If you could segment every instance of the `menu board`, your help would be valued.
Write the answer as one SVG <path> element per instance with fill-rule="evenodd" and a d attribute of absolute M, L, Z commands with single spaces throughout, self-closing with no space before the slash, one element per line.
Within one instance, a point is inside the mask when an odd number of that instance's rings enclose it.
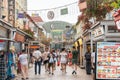
<path fill-rule="evenodd" d="M 115 42 L 97 42 L 97 54 L 96 58 L 97 56 L 96 61 L 96 79 L 105 80 L 103 79 L 108 80 L 120 80 L 120 41 L 119 43 Z"/>

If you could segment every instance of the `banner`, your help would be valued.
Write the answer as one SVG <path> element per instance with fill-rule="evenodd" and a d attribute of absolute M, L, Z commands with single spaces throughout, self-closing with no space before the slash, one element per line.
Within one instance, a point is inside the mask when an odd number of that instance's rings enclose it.
<path fill-rule="evenodd" d="M 25 17 L 24 13 L 18 13 L 18 18 L 25 18 Z"/>
<path fill-rule="evenodd" d="M 118 29 L 120 29 L 120 10 L 117 11 L 113 14 L 114 20 Z"/>

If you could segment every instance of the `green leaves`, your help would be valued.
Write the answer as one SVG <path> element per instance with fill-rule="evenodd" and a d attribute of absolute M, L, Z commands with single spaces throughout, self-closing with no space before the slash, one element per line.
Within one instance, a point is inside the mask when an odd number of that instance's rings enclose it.
<path fill-rule="evenodd" d="M 120 7 L 120 0 L 116 0 L 112 2 L 111 1 L 111 6 L 116 9 L 119 9 Z"/>

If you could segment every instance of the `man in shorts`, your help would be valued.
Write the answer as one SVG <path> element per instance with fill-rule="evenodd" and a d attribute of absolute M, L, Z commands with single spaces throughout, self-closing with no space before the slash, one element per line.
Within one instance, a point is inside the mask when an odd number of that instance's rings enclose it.
<path fill-rule="evenodd" d="M 72 55 L 72 63 L 73 67 L 72 65 L 73 70 L 72 74 L 77 74 L 77 69 L 78 57 L 78 52 L 75 47 L 76 46 L 73 46 Z"/>

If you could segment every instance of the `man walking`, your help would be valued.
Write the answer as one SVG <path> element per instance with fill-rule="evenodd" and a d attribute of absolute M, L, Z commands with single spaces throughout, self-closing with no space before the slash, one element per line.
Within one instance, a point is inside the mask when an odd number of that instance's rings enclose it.
<path fill-rule="evenodd" d="M 93 53 L 91 55 L 91 63 L 93 70 L 93 80 L 95 80 L 96 67 L 94 66 L 96 66 L 95 63 L 95 51 L 93 51 Z"/>
<path fill-rule="evenodd" d="M 73 46 L 72 55 L 72 63 L 73 67 L 72 65 L 73 70 L 72 74 L 77 74 L 77 69 L 78 57 L 78 52 L 75 47 L 76 46 Z"/>
<path fill-rule="evenodd" d="M 86 72 L 89 76 L 91 73 L 91 55 L 90 51 L 88 51 L 85 53 L 86 65 Z"/>
<path fill-rule="evenodd" d="M 35 75 L 37 75 L 37 65 L 39 69 L 39 74 L 41 74 L 41 62 L 42 64 L 41 52 L 40 53 L 39 48 L 37 49 L 33 52 L 33 57 L 35 60 Z"/>

